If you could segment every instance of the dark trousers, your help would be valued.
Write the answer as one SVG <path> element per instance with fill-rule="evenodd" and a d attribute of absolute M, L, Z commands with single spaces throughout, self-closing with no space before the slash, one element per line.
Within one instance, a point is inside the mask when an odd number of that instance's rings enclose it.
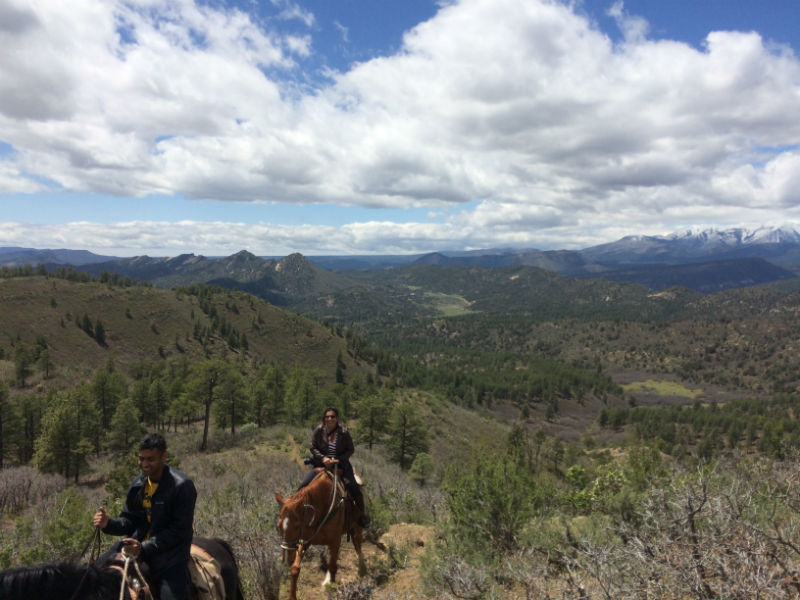
<path fill-rule="evenodd" d="M 157 571 L 149 568 L 150 582 L 153 587 L 154 595 L 161 600 L 186 600 L 189 579 L 186 561 Z M 122 552 L 122 541 L 114 543 L 111 548 L 97 559 L 95 566 L 102 568 L 118 554 Z"/>
<path fill-rule="evenodd" d="M 337 466 L 342 469 L 345 486 L 361 511 L 365 511 L 363 495 L 360 486 L 356 483 L 352 465 L 347 461 L 340 461 Z M 308 472 L 303 480 L 297 488 L 298 491 L 309 484 L 313 480 L 316 474 L 313 469 Z"/>

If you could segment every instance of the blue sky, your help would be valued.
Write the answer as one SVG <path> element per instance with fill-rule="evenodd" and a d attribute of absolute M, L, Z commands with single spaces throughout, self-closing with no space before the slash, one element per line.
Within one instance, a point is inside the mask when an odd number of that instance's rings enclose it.
<path fill-rule="evenodd" d="M 219 256 L 246 249 L 259 255 L 404 253 L 496 247 L 581 248 L 635 234 L 664 234 L 691 227 L 800 225 L 800 33 L 800 2 L 721 0 L 523 0 L 221 0 L 45 1 L 0 0 L 0 246 L 86 249 L 100 254 L 168 256 L 188 252 Z"/>

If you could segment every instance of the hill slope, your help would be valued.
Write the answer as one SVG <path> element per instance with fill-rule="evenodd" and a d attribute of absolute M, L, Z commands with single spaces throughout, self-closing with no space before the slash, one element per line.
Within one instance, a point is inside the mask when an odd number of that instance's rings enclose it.
<path fill-rule="evenodd" d="M 90 371 L 110 358 L 123 365 L 162 360 L 180 355 L 192 359 L 238 356 L 246 362 L 260 363 L 276 361 L 288 367 L 296 366 L 319 369 L 325 379 L 333 379 L 338 355 L 343 357 L 344 363 L 355 364 L 347 355 L 345 340 L 311 320 L 275 307 L 263 300 L 243 292 L 198 287 L 169 291 L 139 286 L 121 287 L 95 282 L 83 283 L 50 277 L 35 276 L 0 280 L 0 352 L 10 360 L 18 343 L 32 347 L 40 340 L 44 340 L 57 373 Z M 86 319 L 94 330 L 99 320 L 104 331 L 104 343 L 100 343 L 82 327 Z"/>

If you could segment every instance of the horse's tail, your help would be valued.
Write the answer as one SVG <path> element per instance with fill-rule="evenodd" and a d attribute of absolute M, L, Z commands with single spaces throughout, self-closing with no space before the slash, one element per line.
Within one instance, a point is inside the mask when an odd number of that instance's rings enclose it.
<path fill-rule="evenodd" d="M 221 545 L 230 556 L 233 563 L 238 571 L 238 566 L 235 555 L 231 546 L 228 541 L 223 539 L 217 538 L 217 542 Z"/>
<path fill-rule="evenodd" d="M 237 574 L 236 581 L 236 600 L 244 600 L 240 577 L 238 575 L 239 568 L 237 562 L 236 557 L 230 544 L 226 540 L 222 539 L 217 540 L 229 555 L 233 563 L 235 570 Z"/>

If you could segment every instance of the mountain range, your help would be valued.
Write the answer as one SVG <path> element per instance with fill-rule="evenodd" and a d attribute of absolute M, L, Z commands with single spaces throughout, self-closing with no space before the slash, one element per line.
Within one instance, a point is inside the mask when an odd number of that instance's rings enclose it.
<path fill-rule="evenodd" d="M 265 298 L 277 305 L 293 305 L 304 298 L 345 289 L 363 281 L 358 272 L 425 265 L 487 267 L 530 266 L 566 276 L 582 278 L 601 278 L 613 281 L 639 283 L 653 290 L 681 286 L 705 293 L 795 278 L 800 274 L 800 232 L 785 226 L 749 229 L 692 229 L 663 236 L 626 236 L 617 241 L 578 250 L 549 250 L 504 248 L 467 251 L 448 251 L 411 255 L 311 256 L 293 254 L 283 258 L 259 257 L 245 250 L 228 257 L 212 258 L 190 254 L 168 257 L 139 256 L 131 258 L 101 256 L 82 250 L 46 250 L 0 246 L 0 266 L 14 267 L 26 264 L 45 264 L 49 269 L 69 265 L 96 275 L 106 271 L 149 282 L 158 287 L 205 283 L 240 289 Z"/>

